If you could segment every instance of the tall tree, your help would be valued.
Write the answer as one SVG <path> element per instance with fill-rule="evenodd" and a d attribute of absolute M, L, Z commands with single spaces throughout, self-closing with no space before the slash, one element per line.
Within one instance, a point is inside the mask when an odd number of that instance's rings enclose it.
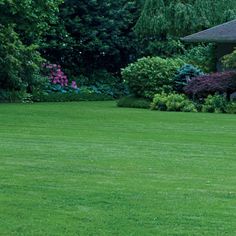
<path fill-rule="evenodd" d="M 42 62 L 42 58 L 37 50 L 40 42 L 52 23 L 56 21 L 56 12 L 58 12 L 58 6 L 63 1 L 59 0 L 1 0 L 0 3 L 0 66 L 1 69 L 0 74 L 0 88 L 6 90 L 22 90 L 31 89 L 32 85 L 36 83 L 39 78 L 40 65 Z"/>
<path fill-rule="evenodd" d="M 132 30 L 138 18 L 139 8 L 139 1 L 135 0 L 122 0 L 118 1 L 114 0 L 65 0 L 65 3 L 61 6 L 60 13 L 60 25 L 55 25 L 52 31 L 48 32 L 48 36 L 43 46 L 43 54 L 50 60 L 62 64 L 72 75 L 87 74 L 99 69 L 105 69 L 111 72 L 116 72 L 130 61 L 136 50 L 135 41 L 135 36 Z"/>
<path fill-rule="evenodd" d="M 146 0 L 140 17 L 136 25 L 136 32 L 141 35 L 152 36 L 156 36 L 163 37 L 163 35 L 180 36 L 202 30 L 227 21 L 236 18 L 236 0 L 220 0 L 222 1 L 209 0 Z"/>

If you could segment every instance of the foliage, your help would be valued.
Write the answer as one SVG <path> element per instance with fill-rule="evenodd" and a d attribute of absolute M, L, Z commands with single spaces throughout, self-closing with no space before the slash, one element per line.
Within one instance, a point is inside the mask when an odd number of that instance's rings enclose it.
<path fill-rule="evenodd" d="M 20 102 L 24 103 L 28 102 L 32 102 L 32 95 L 24 91 L 7 90 L 1 89 L 0 90 L 0 102 Z"/>
<path fill-rule="evenodd" d="M 203 72 L 208 73 L 215 71 L 215 48 L 211 45 L 203 46 L 201 45 L 196 47 L 191 44 L 189 49 L 189 45 L 183 45 L 175 39 L 177 38 L 201 31 L 236 18 L 236 7 L 235 0 L 224 1 L 204 0 L 155 0 L 146 0 L 139 18 L 135 26 L 135 31 L 142 41 L 146 41 L 147 53 L 143 55 L 173 56 L 186 54 L 182 57 L 186 63 L 199 67 Z"/>
<path fill-rule="evenodd" d="M 63 102 L 82 101 L 105 101 L 112 100 L 114 99 L 110 96 L 103 94 L 99 94 L 94 92 L 88 91 L 82 91 L 79 93 L 74 92 L 66 93 L 45 93 L 33 94 L 33 96 L 32 100 L 35 102 Z"/>
<path fill-rule="evenodd" d="M 209 95 L 204 101 L 204 103 L 202 107 L 202 111 L 204 112 L 217 113 L 224 113 L 226 112 L 227 104 L 228 103 L 225 97 L 221 95 L 217 94 L 215 95 Z"/>
<path fill-rule="evenodd" d="M 225 96 L 217 94 L 213 95 L 209 95 L 204 101 L 204 103 L 202 106 L 202 110 L 203 112 L 218 113 L 223 113 L 236 114 L 236 102 L 230 101 L 227 100 Z"/>
<path fill-rule="evenodd" d="M 128 94 L 123 83 L 121 82 L 119 78 L 113 76 L 106 71 L 101 70 L 94 73 L 90 75 L 90 79 L 84 76 L 74 77 L 73 76 L 73 80 L 69 80 L 67 76 L 63 71 L 60 65 L 54 64 L 44 64 L 43 68 L 43 72 L 47 79 L 47 83 L 38 91 L 39 97 L 41 92 L 43 94 L 59 93 L 63 94 L 67 93 L 71 94 L 73 93 L 94 94 L 103 95 L 109 97 L 117 98 L 125 94 Z M 55 97 L 60 96 L 61 95 L 55 95 Z"/>
<path fill-rule="evenodd" d="M 0 74 L 0 87 L 5 90 L 26 91 L 26 89 L 31 90 L 33 89 L 41 79 L 39 75 L 40 70 L 40 66 L 42 62 L 42 59 L 36 50 L 38 46 L 34 45 L 27 46 L 22 43 L 18 35 L 11 26 L 0 26 L 0 42 L 1 40 L 0 49 L 0 65 L 1 69 Z"/>
<path fill-rule="evenodd" d="M 67 86 L 68 86 L 68 79 L 67 77 L 62 70 L 60 65 L 54 64 L 44 64 L 43 67 L 48 70 L 49 70 L 49 81 L 53 84 L 58 84 L 62 86 L 62 87 Z"/>
<path fill-rule="evenodd" d="M 225 68 L 227 69 L 231 68 L 229 69 L 236 69 L 236 47 L 235 49 L 232 53 L 225 56 L 224 56 L 222 61 Z"/>
<path fill-rule="evenodd" d="M 180 93 L 183 93 L 183 89 L 187 84 L 187 83 L 195 77 L 202 75 L 203 75 L 203 72 L 199 69 L 190 64 L 186 64 L 178 70 L 175 76 L 174 81 L 174 90 Z"/>
<path fill-rule="evenodd" d="M 229 102 L 226 107 L 225 109 L 226 113 L 232 114 L 236 114 L 236 102 Z"/>
<path fill-rule="evenodd" d="M 80 90 L 77 85 L 76 81 L 71 81 L 70 85 L 69 82 L 67 75 L 64 74 L 60 65 L 54 64 L 44 64 L 43 67 L 45 76 L 49 77 L 48 78 L 48 82 L 45 84 L 45 88 L 42 90 L 48 93 L 55 92 L 66 93 L 70 92 L 69 93 L 73 92 L 78 93 Z"/>
<path fill-rule="evenodd" d="M 222 1 L 206 0 L 195 0 L 197 1 L 189 0 L 170 0 L 166 1 L 162 0 L 146 0 L 140 17 L 136 25 L 136 32 L 142 35 L 157 36 L 164 40 L 168 35 L 177 36 L 181 36 L 203 30 L 227 21 L 236 17 L 236 7 L 235 0 Z"/>
<path fill-rule="evenodd" d="M 64 0 L 53 0 L 55 1 L 49 0 L 40 1 L 24 0 L 1 0 L 0 5 L 1 10 L 0 19 L 1 25 L 6 26 L 11 26 L 14 30 L 19 36 L 23 44 L 28 45 L 34 44 L 38 44 L 47 31 L 50 29 L 50 25 L 57 22 L 57 18 L 56 14 L 59 10 L 58 7 Z"/>
<path fill-rule="evenodd" d="M 172 57 L 178 55 L 182 55 L 185 53 L 186 49 L 185 50 L 186 45 L 182 42 L 178 39 L 180 38 L 168 37 L 165 41 L 161 40 L 157 37 L 140 37 L 138 43 L 138 50 L 137 54 L 139 58 L 147 56 L 158 56 L 164 58 Z"/>
<path fill-rule="evenodd" d="M 215 49 L 215 45 L 211 44 L 203 45 L 205 44 L 201 44 L 190 48 L 185 51 L 183 58 L 186 62 L 200 68 L 203 72 L 208 73 L 215 71 L 216 60 Z"/>
<path fill-rule="evenodd" d="M 48 29 L 50 24 L 56 21 L 56 16 L 55 14 L 58 10 L 58 5 L 62 2 L 59 0 L 54 1 L 48 0 L 43 1 L 15 0 L 11 1 L 7 0 L 1 0 L 0 5 L 1 10 L 0 17 L 0 39 L 1 43 L 0 48 L 0 65 L 1 69 L 0 74 L 0 84 L 1 88 L 12 94 L 16 93 L 19 95 L 27 92 L 31 92 L 45 80 L 40 75 L 40 66 L 43 60 L 38 51 L 39 44 L 43 36 Z"/>
<path fill-rule="evenodd" d="M 182 94 L 178 94 L 172 93 L 174 94 L 167 94 L 163 93 L 161 94 L 156 94 L 153 99 L 153 101 L 151 105 L 151 108 L 154 110 L 167 111 L 175 111 L 180 112 L 178 111 L 189 112 L 197 112 L 197 110 L 194 104 L 183 95 Z"/>
<path fill-rule="evenodd" d="M 111 73 L 104 69 L 100 69 L 100 70 L 95 71 L 88 76 L 89 77 L 80 76 L 77 80 L 78 84 L 82 86 L 86 86 L 91 88 L 92 89 L 96 92 L 106 94 L 115 98 L 120 98 L 120 97 L 128 94 L 129 93 L 126 86 L 124 84 L 120 77 Z"/>
<path fill-rule="evenodd" d="M 105 69 L 110 72 L 118 72 L 120 68 L 126 65 L 135 58 L 137 49 L 136 44 L 136 37 L 133 32 L 132 29 L 138 17 L 139 5 L 137 1 L 130 0 L 128 1 L 124 0 L 116 1 L 112 0 L 102 1 L 86 0 L 88 1 L 74 0 L 65 0 L 64 4 L 60 6 L 59 23 L 55 25 L 48 33 L 46 38 L 42 45 L 41 51 L 47 59 L 61 65 L 67 69 L 68 76 L 75 76 L 82 75 L 87 76 L 96 70 Z"/>
<path fill-rule="evenodd" d="M 229 98 L 231 93 L 235 92 L 236 90 L 236 72 L 234 71 L 230 71 L 226 72 L 222 72 L 214 73 L 197 77 L 192 79 L 183 90 L 187 93 L 186 94 L 190 95 L 194 98 L 205 98 L 209 95 L 215 95 L 213 94 L 218 93 L 222 94 L 226 92 L 228 100 Z"/>
<path fill-rule="evenodd" d="M 151 98 L 157 93 L 165 92 L 169 92 L 172 88 L 172 80 L 178 68 L 184 64 L 183 60 L 177 59 L 163 59 L 159 57 L 145 57 L 140 59 L 136 62 L 131 64 L 122 70 L 122 77 L 127 85 L 131 93 L 138 97 L 147 98 Z"/>
<path fill-rule="evenodd" d="M 117 102 L 117 106 L 120 107 L 138 108 L 142 108 L 146 109 L 150 108 L 150 101 L 146 99 L 133 97 L 134 96 L 129 96 L 127 97 L 123 97 Z"/>

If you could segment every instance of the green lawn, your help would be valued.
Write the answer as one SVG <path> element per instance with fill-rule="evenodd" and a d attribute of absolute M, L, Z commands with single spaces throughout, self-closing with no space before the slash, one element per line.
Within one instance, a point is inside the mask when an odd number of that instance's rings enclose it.
<path fill-rule="evenodd" d="M 209 236 L 236 235 L 236 115 L 180 113 L 168 113 L 134 109 L 117 108 L 114 102 L 80 102 L 82 103 L 20 104 L 0 104 L 0 236 L 59 235 L 112 235 L 133 236 L 160 235 L 190 235 Z"/>

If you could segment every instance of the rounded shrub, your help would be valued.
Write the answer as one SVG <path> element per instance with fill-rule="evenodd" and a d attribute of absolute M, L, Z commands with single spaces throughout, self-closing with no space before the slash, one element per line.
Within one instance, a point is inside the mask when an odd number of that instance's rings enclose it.
<path fill-rule="evenodd" d="M 202 107 L 202 112 L 219 113 L 226 113 L 226 111 L 228 103 L 225 97 L 221 95 L 215 94 L 217 95 L 210 95 L 206 98 Z"/>
<path fill-rule="evenodd" d="M 163 93 L 161 94 L 156 94 L 151 105 L 151 109 L 155 110 L 166 111 L 174 111 L 193 112 L 197 112 L 197 110 L 193 102 L 187 99 L 184 95 L 180 94 L 174 94 L 176 93 L 169 94 Z"/>
<path fill-rule="evenodd" d="M 122 77 L 125 82 L 128 86 L 131 93 L 137 97 L 149 98 L 153 98 L 154 94 L 165 92 L 170 92 L 172 89 L 172 85 L 173 79 L 178 68 L 184 64 L 183 60 L 179 59 L 165 59 L 158 57 L 145 57 L 140 59 L 136 62 L 129 65 L 124 69 L 122 71 Z"/>

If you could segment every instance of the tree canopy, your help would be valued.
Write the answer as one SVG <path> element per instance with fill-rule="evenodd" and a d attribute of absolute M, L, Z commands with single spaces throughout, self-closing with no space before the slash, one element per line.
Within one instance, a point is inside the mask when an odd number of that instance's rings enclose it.
<path fill-rule="evenodd" d="M 29 0 L 1 0 L 0 3 L 0 65 L 1 70 L 0 75 L 0 85 L 2 89 L 16 90 L 29 89 L 39 78 L 39 72 L 42 61 L 42 58 L 37 50 L 40 42 L 52 23 L 55 22 L 57 18 L 55 13 L 58 12 L 58 7 L 62 0 L 37 0 L 33 1 Z"/>
<path fill-rule="evenodd" d="M 61 4 L 59 18 L 60 23 L 53 28 L 48 34 L 42 52 L 49 59 L 58 62 L 71 71 L 74 75 L 93 71 L 100 68 L 104 68 L 111 72 L 115 72 L 119 70 L 119 68 L 127 64 L 134 53 L 136 49 L 134 40 L 135 36 L 132 30 L 138 18 L 139 5 L 138 1 L 132 0 L 122 0 L 118 1 L 110 0 L 105 1 L 99 0 L 65 0 L 64 4 Z"/>
<path fill-rule="evenodd" d="M 175 36 L 182 36 L 202 30 L 209 28 L 218 24 L 223 23 L 236 17 L 236 4 L 235 0 L 221 0 L 223 1 L 208 0 L 146 0 L 140 17 L 136 25 L 135 29 L 137 33 L 141 35 L 152 36 L 158 36 L 162 38 L 168 35 Z"/>

